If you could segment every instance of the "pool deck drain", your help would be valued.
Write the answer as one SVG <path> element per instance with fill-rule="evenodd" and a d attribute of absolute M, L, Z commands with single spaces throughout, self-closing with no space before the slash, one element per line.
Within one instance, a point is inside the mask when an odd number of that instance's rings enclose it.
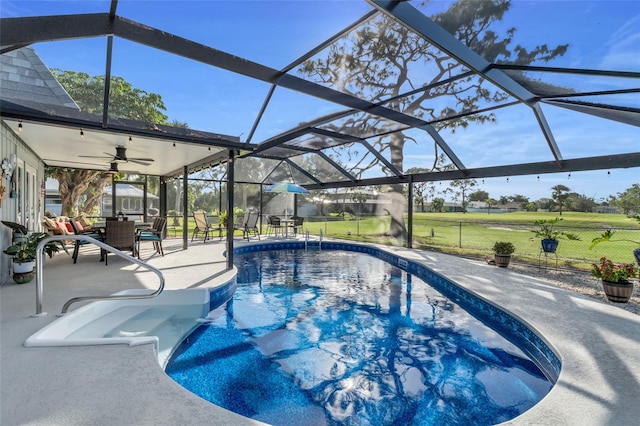
<path fill-rule="evenodd" d="M 44 274 L 44 310 L 50 314 L 39 318 L 30 317 L 35 311 L 35 283 L 20 285 L 5 282 L 0 289 L 0 424 L 95 425 L 131 424 L 144 425 L 259 424 L 211 404 L 185 390 L 166 376 L 158 364 L 151 344 L 132 347 L 122 345 L 40 348 L 23 347 L 26 338 L 53 320 L 66 300 L 79 295 L 108 294 L 131 288 L 156 288 L 157 276 L 117 258 L 106 266 L 98 261 L 98 253 L 84 247 L 77 264 L 73 265 L 69 257 L 60 254 L 47 261 Z M 506 424 L 521 425 L 634 425 L 640 414 L 640 316 L 570 291 L 558 288 L 541 279 L 518 274 L 509 269 L 491 267 L 485 263 L 437 253 L 390 247 L 380 247 L 393 253 L 424 264 L 490 301 L 506 309 L 541 333 L 560 357 L 563 364 L 558 383 L 538 405 Z M 168 288 L 211 287 L 228 280 L 233 273 L 225 270 L 224 245 L 216 241 L 193 244 L 184 252 L 181 240 L 165 240 L 165 257 L 152 256 L 152 251 L 143 251 L 142 256 L 164 272 Z"/>

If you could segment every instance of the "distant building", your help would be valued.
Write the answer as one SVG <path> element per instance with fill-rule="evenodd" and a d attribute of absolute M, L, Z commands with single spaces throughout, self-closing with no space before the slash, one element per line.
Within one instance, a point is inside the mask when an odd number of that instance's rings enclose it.
<path fill-rule="evenodd" d="M 620 214 L 621 212 L 619 208 L 615 206 L 597 206 L 593 208 L 593 212 L 597 213 L 610 214 Z"/>
<path fill-rule="evenodd" d="M 56 216 L 60 216 L 62 213 L 62 201 L 59 192 L 59 183 L 57 179 L 47 178 L 45 182 L 45 212 L 47 210 Z"/>

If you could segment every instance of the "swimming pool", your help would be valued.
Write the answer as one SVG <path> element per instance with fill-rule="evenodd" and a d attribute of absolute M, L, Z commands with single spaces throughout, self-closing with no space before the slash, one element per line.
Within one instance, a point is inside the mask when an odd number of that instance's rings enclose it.
<path fill-rule="evenodd" d="M 237 250 L 238 286 L 233 301 L 209 314 L 209 324 L 201 326 L 181 346 L 167 365 L 166 373 L 183 386 L 213 403 L 258 420 L 279 424 L 490 424 L 511 419 L 531 407 L 549 391 L 559 372 L 559 361 L 541 339 L 521 323 L 487 302 L 473 296 L 420 265 L 364 246 L 337 244 L 336 249 L 361 251 L 368 254 L 329 250 L 260 251 L 284 247 L 280 245 L 262 244 Z M 461 306 L 490 323 L 509 340 L 464 311 Z M 420 277 L 430 278 L 439 291 L 424 283 Z"/>

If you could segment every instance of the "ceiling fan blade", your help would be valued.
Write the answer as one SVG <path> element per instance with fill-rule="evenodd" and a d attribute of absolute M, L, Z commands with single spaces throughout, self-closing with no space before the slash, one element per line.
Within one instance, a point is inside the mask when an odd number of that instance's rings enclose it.
<path fill-rule="evenodd" d="M 108 157 L 102 156 L 98 156 L 82 155 L 78 155 L 78 157 L 85 158 L 95 158 L 110 159 L 114 157 L 112 156 L 106 156 Z"/>
<path fill-rule="evenodd" d="M 137 159 L 133 159 L 129 158 L 128 161 L 131 162 L 139 164 L 146 166 L 148 166 L 152 163 L 147 162 L 146 159 L 143 161 Z"/>
<path fill-rule="evenodd" d="M 155 160 L 151 158 L 143 158 L 136 157 L 132 158 L 128 158 L 128 160 L 132 161 L 133 160 L 149 162 L 154 162 Z"/>
<path fill-rule="evenodd" d="M 104 164 L 91 163 L 87 162 L 80 162 L 64 160 L 46 159 L 42 160 L 46 163 L 44 164 L 59 162 L 76 164 L 87 165 L 102 167 L 104 167 Z"/>

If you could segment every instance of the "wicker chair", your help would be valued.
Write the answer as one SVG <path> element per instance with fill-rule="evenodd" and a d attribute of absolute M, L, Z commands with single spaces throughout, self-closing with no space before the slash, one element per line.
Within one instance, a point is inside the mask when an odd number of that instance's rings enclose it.
<path fill-rule="evenodd" d="M 77 235 L 83 235 L 88 236 L 100 241 L 104 241 L 104 234 L 98 229 L 83 230 L 85 229 L 73 218 L 69 218 L 69 222 L 73 230 L 73 233 Z M 84 245 L 91 244 L 90 242 L 83 240 L 75 240 L 74 246 L 74 250 L 72 255 L 73 263 L 77 263 L 77 260 L 79 252 L 79 248 Z M 103 251 L 101 248 L 101 253 L 100 260 L 103 260 Z"/>
<path fill-rule="evenodd" d="M 277 236 L 282 233 L 283 228 L 282 225 L 281 220 L 278 216 L 270 215 L 268 218 L 267 233 L 268 235 L 272 234 L 276 236 Z"/>
<path fill-rule="evenodd" d="M 105 238 L 105 243 L 121 251 L 131 251 L 134 257 L 136 254 L 136 244 L 135 223 L 134 221 L 109 221 L 106 223 Z M 108 252 L 104 253 L 105 265 L 108 265 Z"/>
<path fill-rule="evenodd" d="M 152 226 L 151 229 L 138 230 L 136 233 L 137 253 L 139 259 L 140 257 L 140 245 L 141 241 L 152 241 L 156 252 L 164 256 L 162 244 L 163 237 L 164 233 L 164 229 L 166 225 L 167 220 L 164 218 L 156 217 Z"/>
<path fill-rule="evenodd" d="M 291 219 L 292 220 L 291 225 L 290 225 L 294 233 L 295 236 L 299 230 L 302 230 L 304 219 L 304 217 L 296 216 L 292 216 Z"/>

